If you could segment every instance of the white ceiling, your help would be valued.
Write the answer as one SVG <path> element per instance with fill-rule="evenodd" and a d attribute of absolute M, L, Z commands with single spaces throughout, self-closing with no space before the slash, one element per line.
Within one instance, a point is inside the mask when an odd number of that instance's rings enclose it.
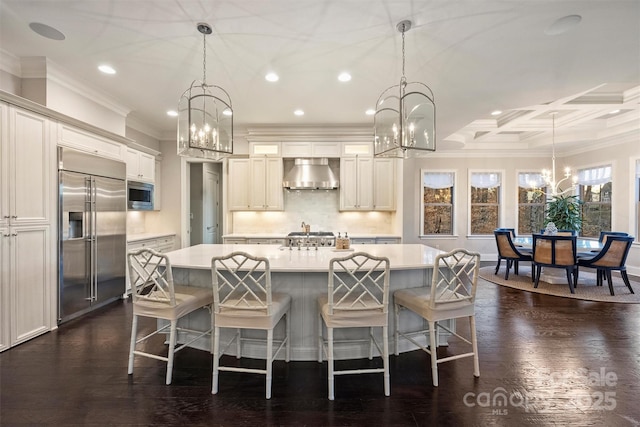
<path fill-rule="evenodd" d="M 176 120 L 166 115 L 193 80 L 202 78 L 202 36 L 196 29 L 197 22 L 209 22 L 215 33 L 207 37 L 207 82 L 224 87 L 232 98 L 235 126 L 282 124 L 310 125 L 337 124 L 373 125 L 373 118 L 364 114 L 385 88 L 398 83 L 401 73 L 401 36 L 395 25 L 404 18 L 413 21 L 413 27 L 406 35 L 406 77 L 429 85 L 436 96 L 438 144 L 452 148 L 529 148 L 548 143 L 550 128 L 549 109 L 565 110 L 556 117 L 558 143 L 585 144 L 634 126 L 640 128 L 638 105 L 640 86 L 640 1 L 598 0 L 268 0 L 207 1 L 203 0 L 103 0 L 81 1 L 51 0 L 0 0 L 0 49 L 18 57 L 43 56 L 69 71 L 76 79 L 104 91 L 131 110 L 130 116 L 160 132 L 175 132 Z M 545 30 L 558 19 L 571 14 L 581 15 L 581 23 L 569 31 L 558 35 L 545 35 Z M 48 40 L 29 29 L 29 22 L 46 23 L 65 34 L 65 41 Z M 110 63 L 118 72 L 112 77 L 97 72 L 100 63 Z M 269 70 L 280 74 L 278 83 L 269 83 L 263 78 Z M 348 83 L 338 82 L 337 74 L 348 70 L 354 78 Z M 571 138 L 562 138 L 563 129 L 574 127 Z M 505 112 L 496 119 L 489 114 L 496 108 Z M 623 107 L 623 112 L 608 117 L 609 110 Z M 301 118 L 292 114 L 298 107 L 306 112 Z"/>

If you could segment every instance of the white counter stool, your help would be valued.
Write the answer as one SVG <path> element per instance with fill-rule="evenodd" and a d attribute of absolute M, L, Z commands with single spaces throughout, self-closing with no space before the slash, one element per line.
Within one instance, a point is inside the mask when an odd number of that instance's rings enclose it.
<path fill-rule="evenodd" d="M 178 327 L 178 319 L 206 306 L 210 311 L 210 307 L 213 302 L 213 295 L 210 289 L 187 286 L 174 286 L 171 263 L 166 256 L 151 249 L 139 249 L 128 254 L 128 263 L 133 304 L 133 316 L 128 368 L 128 375 L 133 373 L 134 356 L 142 356 L 167 362 L 166 385 L 170 384 L 172 380 L 172 372 L 175 353 L 181 350 L 206 335 L 210 335 L 211 329 L 204 331 L 197 331 Z M 169 341 L 167 357 L 135 349 L 137 345 L 159 333 L 167 333 L 169 330 Z M 137 328 L 139 316 L 165 320 L 169 322 L 151 333 L 137 340 Z M 189 334 L 190 340 L 176 349 L 177 336 L 179 332 Z"/>
<path fill-rule="evenodd" d="M 319 314 L 318 347 L 318 363 L 323 361 L 323 350 L 327 357 L 328 367 L 328 398 L 334 401 L 334 376 L 367 373 L 383 373 L 385 397 L 390 395 L 389 375 L 388 318 L 389 273 L 390 263 L 388 258 L 373 256 L 363 252 L 356 252 L 345 257 L 330 259 L 327 294 L 318 297 Z M 383 368 L 340 370 L 334 370 L 334 344 L 353 343 L 354 340 L 334 341 L 334 330 L 338 328 L 369 328 L 369 336 L 367 340 L 357 340 L 369 343 L 369 359 L 373 359 L 373 346 L 375 345 L 382 358 Z M 374 336 L 374 327 L 382 327 L 382 349 Z M 323 325 L 327 327 L 327 339 L 323 338 Z"/>
<path fill-rule="evenodd" d="M 462 249 L 456 249 L 450 252 L 438 255 L 435 260 L 431 287 L 425 287 L 405 289 L 394 292 L 395 336 L 395 354 L 398 355 L 398 341 L 400 336 L 408 340 L 431 356 L 432 377 L 433 385 L 438 387 L 438 364 L 457 359 L 468 357 L 474 357 L 474 377 L 480 377 L 475 320 L 475 297 L 480 264 L 480 254 Z M 438 359 L 437 354 L 438 341 L 437 339 L 438 327 L 442 328 L 471 346 L 473 351 Z M 429 326 L 428 330 L 405 332 L 399 332 L 399 312 L 403 309 L 407 309 L 426 320 Z M 446 320 L 461 318 L 468 317 L 470 325 L 470 340 L 452 331 L 439 322 Z M 428 349 L 412 338 L 417 335 L 421 335 L 429 333 L 430 344 Z"/>
<path fill-rule="evenodd" d="M 213 321 L 214 326 L 212 394 L 218 393 L 218 383 L 219 371 L 258 373 L 266 375 L 266 398 L 271 399 L 272 369 L 273 361 L 281 350 L 285 347 L 285 359 L 287 363 L 290 358 L 290 317 L 291 295 L 272 292 L 269 260 L 265 257 L 256 257 L 244 252 L 234 252 L 224 256 L 213 257 L 211 261 L 214 300 Z M 236 342 L 236 358 L 241 358 L 243 342 L 256 339 L 244 338 L 240 332 L 244 329 L 267 330 L 266 369 L 259 369 L 225 366 L 220 366 L 220 358 L 234 341 Z M 236 329 L 235 337 L 220 351 L 220 328 Z M 285 337 L 275 342 L 279 347 L 273 352 L 274 336 L 274 329 L 285 317 Z"/>

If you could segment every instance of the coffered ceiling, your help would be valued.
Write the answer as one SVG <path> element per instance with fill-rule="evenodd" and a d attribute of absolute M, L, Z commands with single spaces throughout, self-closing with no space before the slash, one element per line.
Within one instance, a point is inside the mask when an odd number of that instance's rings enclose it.
<path fill-rule="evenodd" d="M 395 27 L 400 20 L 409 19 L 414 25 L 406 35 L 406 79 L 426 83 L 434 91 L 437 108 L 437 136 L 440 147 L 452 149 L 530 149 L 548 145 L 552 129 L 549 111 L 556 110 L 556 143 L 570 147 L 592 144 L 640 129 L 640 1 L 611 0 L 239 0 L 217 1 L 191 0 L 104 0 L 82 1 L 58 0 L 0 0 L 0 54 L 13 58 L 46 57 L 81 82 L 99 90 L 128 108 L 132 122 L 143 123 L 160 134 L 175 134 L 176 119 L 166 115 L 193 80 L 202 78 L 203 40 L 195 25 L 203 21 L 213 26 L 213 34 L 207 37 L 207 82 L 224 87 L 232 97 L 235 126 L 294 124 L 302 126 L 343 125 L 372 125 L 373 117 L 365 115 L 385 88 L 398 83 L 401 73 L 401 36 Z M 53 40 L 37 34 L 28 25 L 33 22 L 49 25 L 64 34 L 64 40 Z M 105 62 L 117 69 L 115 75 L 103 75 L 96 68 Z M 275 84 L 264 80 L 267 72 L 276 72 L 280 78 Z M 345 70 L 353 76 L 350 82 L 340 82 L 336 77 Z M 294 109 L 303 109 L 304 116 L 294 116 Z M 557 20 L 575 14 L 581 19 Z M 502 115 L 491 116 L 493 110 L 502 110 Z"/>

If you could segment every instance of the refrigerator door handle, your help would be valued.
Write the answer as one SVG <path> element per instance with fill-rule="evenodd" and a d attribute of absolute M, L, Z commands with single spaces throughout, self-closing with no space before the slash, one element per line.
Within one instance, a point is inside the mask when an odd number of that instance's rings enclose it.
<path fill-rule="evenodd" d="M 91 178 L 87 177 L 85 180 L 85 199 L 84 206 L 85 204 L 83 226 L 83 235 L 85 238 L 85 246 L 87 249 L 85 253 L 85 271 L 87 275 L 88 288 L 85 300 L 91 302 L 93 301 L 93 242 L 92 223 L 93 219 L 91 206 L 92 192 Z"/>
<path fill-rule="evenodd" d="M 98 257 L 97 251 L 98 247 L 97 242 L 97 190 L 96 181 L 93 177 L 91 178 L 92 184 L 91 211 L 92 213 L 92 275 L 93 284 L 92 297 L 92 301 L 97 301 L 98 295 L 97 296 L 98 286 Z"/>

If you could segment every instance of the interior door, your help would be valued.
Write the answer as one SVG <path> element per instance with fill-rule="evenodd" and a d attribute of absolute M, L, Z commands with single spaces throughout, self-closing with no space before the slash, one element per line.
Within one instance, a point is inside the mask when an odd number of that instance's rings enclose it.
<path fill-rule="evenodd" d="M 210 168 L 205 166 L 203 176 L 203 243 L 213 244 L 218 242 L 219 229 L 218 200 L 218 174 Z"/>

